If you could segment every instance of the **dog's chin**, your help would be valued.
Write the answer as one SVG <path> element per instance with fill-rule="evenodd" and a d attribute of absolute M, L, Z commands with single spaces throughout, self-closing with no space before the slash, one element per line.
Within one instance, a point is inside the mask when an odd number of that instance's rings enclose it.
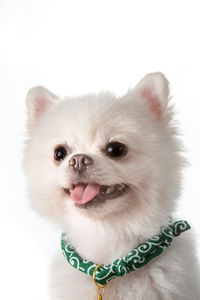
<path fill-rule="evenodd" d="M 114 185 L 109 186 L 103 185 L 101 185 L 99 189 L 99 193 L 94 197 L 87 202 L 85 203 L 78 203 L 74 202 L 74 205 L 79 208 L 82 209 L 93 209 L 99 207 L 101 207 L 107 201 L 112 201 L 117 198 L 121 197 L 123 195 L 128 192 L 129 188 L 127 184 L 116 184 Z M 64 188 L 66 194 L 67 193 L 71 198 L 71 194 L 74 187 L 74 185 L 71 185 L 71 188 Z M 86 184 L 85 184 L 86 186 L 88 185 Z"/>

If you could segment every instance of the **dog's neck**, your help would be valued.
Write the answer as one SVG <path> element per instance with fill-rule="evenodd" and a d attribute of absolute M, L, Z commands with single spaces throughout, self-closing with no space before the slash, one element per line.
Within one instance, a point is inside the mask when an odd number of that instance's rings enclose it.
<path fill-rule="evenodd" d="M 134 222 L 128 218 L 121 219 L 105 220 L 107 219 L 95 220 L 80 215 L 75 218 L 68 218 L 68 224 L 64 229 L 77 252 L 84 258 L 99 264 L 108 264 L 118 257 L 124 256 L 136 246 L 148 238 L 159 232 L 161 226 L 167 224 L 167 217 L 165 224 L 162 217 L 162 222 L 155 218 L 155 222 L 149 222 L 146 220 Z M 124 224 L 127 223 L 127 226 Z"/>
<path fill-rule="evenodd" d="M 152 261 L 162 253 L 164 249 L 170 246 L 173 239 L 178 236 L 185 231 L 191 228 L 187 221 L 181 220 L 174 222 L 172 218 L 169 218 L 168 222 L 168 226 L 160 228 L 160 232 L 156 235 L 142 243 L 127 254 L 120 258 L 115 259 L 111 264 L 104 265 L 97 265 L 90 261 L 84 259 L 80 257 L 80 256 L 73 247 L 72 243 L 67 238 L 66 233 L 63 233 L 61 239 L 61 246 L 64 256 L 73 267 L 85 273 L 94 277 L 94 271 L 95 273 L 95 280 L 98 280 L 98 283 L 104 285 L 117 276 L 121 277 L 132 271 L 137 270 Z M 101 270 L 99 270 L 98 278 L 96 275 L 96 270 L 101 266 Z"/>

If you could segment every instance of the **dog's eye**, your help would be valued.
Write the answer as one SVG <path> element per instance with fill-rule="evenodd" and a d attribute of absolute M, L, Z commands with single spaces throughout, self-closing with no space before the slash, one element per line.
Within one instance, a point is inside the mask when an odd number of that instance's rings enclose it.
<path fill-rule="evenodd" d="M 114 158 L 118 158 L 122 157 L 126 155 L 128 151 L 127 147 L 123 144 L 119 142 L 112 142 L 108 144 L 105 150 L 106 154 L 110 157 Z"/>
<path fill-rule="evenodd" d="M 66 146 L 62 145 L 58 146 L 54 151 L 54 157 L 55 161 L 59 161 L 63 160 L 66 156 L 67 155 L 67 151 Z"/>

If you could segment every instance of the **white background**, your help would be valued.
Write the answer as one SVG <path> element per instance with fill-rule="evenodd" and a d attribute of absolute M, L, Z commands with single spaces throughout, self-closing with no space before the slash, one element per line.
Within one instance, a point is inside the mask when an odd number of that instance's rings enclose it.
<path fill-rule="evenodd" d="M 58 95 L 75 95 L 109 89 L 117 94 L 122 94 L 129 88 L 134 86 L 147 72 L 162 71 L 171 82 L 171 93 L 176 107 L 177 115 L 187 152 L 186 153 L 191 165 L 185 172 L 183 191 L 178 211 L 183 218 L 187 218 L 194 228 L 199 244 L 200 218 L 199 189 L 200 145 L 199 141 L 200 123 L 200 41 L 200 1 L 169 0 L 107 1 L 84 0 L 58 1 L 44 0 L 0 0 L 0 131 L 1 135 L 0 160 L 0 227 L 1 231 L 0 242 L 0 268 L 1 276 L 0 299 L 46 300 L 47 268 L 59 234 L 52 226 L 39 218 L 30 210 L 25 191 L 25 182 L 21 166 L 23 143 L 25 136 L 25 125 L 26 117 L 25 98 L 28 89 L 35 85 L 42 84 Z"/>

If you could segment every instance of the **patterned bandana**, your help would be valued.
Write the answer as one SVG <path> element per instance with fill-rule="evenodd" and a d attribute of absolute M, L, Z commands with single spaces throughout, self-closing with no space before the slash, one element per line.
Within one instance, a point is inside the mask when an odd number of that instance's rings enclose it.
<path fill-rule="evenodd" d="M 159 234 L 154 236 L 150 239 L 141 244 L 136 248 L 135 248 L 125 256 L 117 259 L 112 263 L 108 265 L 99 266 L 96 272 L 96 282 L 99 284 L 104 285 L 117 276 L 121 276 L 125 275 L 142 267 L 154 259 L 162 253 L 164 249 L 170 245 L 174 237 L 178 236 L 183 232 L 191 228 L 187 222 L 182 220 L 172 223 L 172 219 L 170 218 L 168 227 L 162 227 Z M 66 233 L 63 233 L 61 239 L 61 245 L 62 251 L 64 256 L 71 265 L 75 268 L 93 277 L 94 270 L 98 265 L 92 262 L 82 258 L 78 254 L 73 247 L 71 242 L 67 240 Z"/>

